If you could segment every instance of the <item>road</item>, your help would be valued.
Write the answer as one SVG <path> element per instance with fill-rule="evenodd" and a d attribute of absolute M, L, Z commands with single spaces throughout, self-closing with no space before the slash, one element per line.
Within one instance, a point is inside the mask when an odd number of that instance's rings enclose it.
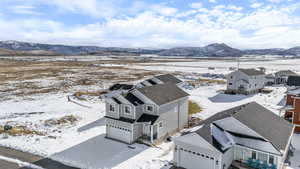
<path fill-rule="evenodd" d="M 73 167 L 67 166 L 61 163 L 51 160 L 52 159 L 45 158 L 28 153 L 23 152 L 6 148 L 2 147 L 0 147 L 0 156 L 9 157 L 7 158 L 17 159 L 23 162 L 31 163 L 37 166 L 39 166 L 46 169 L 79 169 Z M 1 160 L 0 161 L 0 169 L 30 169 L 32 168 L 24 167 L 19 167 L 18 164 L 13 163 Z"/>

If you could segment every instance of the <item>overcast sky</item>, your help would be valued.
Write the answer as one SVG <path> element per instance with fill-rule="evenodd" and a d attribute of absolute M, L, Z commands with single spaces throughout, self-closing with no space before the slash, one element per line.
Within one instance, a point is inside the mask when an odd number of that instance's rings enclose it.
<path fill-rule="evenodd" d="M 300 46 L 300 0 L 0 0 L 0 40 L 14 40 L 45 43 L 55 43 L 75 45 L 86 45 L 132 47 L 166 48 L 178 46 L 203 46 L 212 43 L 226 43 L 234 47 L 241 48 L 277 48 L 281 47 L 286 48 Z"/>

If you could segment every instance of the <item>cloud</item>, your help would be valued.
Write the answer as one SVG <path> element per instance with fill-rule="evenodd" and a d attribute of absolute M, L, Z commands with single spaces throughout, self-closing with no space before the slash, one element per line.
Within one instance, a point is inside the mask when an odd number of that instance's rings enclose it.
<path fill-rule="evenodd" d="M 124 13 L 124 17 L 119 17 L 120 11 L 125 10 L 115 7 L 107 8 L 113 12 L 105 14 L 98 14 L 99 6 L 90 6 L 94 3 L 99 3 L 92 0 L 88 0 L 89 5 L 81 6 L 78 0 L 71 1 L 67 0 L 60 2 L 47 2 L 58 7 L 63 12 L 81 13 L 96 18 L 95 21 L 89 24 L 77 24 L 69 25 L 59 20 L 51 20 L 44 17 L 36 16 L 36 18 L 12 19 L 5 19 L 5 17 L 0 17 L 0 40 L 19 40 L 35 42 L 71 44 L 76 45 L 119 46 L 124 47 L 148 47 L 165 48 L 179 46 L 202 46 L 210 43 L 223 42 L 233 46 L 233 47 L 246 48 L 289 47 L 300 45 L 300 41 L 295 38 L 289 37 L 300 37 L 300 17 L 296 13 L 300 8 L 299 4 L 281 6 L 271 5 L 254 8 L 246 12 L 242 7 L 233 5 L 217 5 L 208 9 L 200 3 L 192 4 L 188 10 L 184 10 L 173 7 L 166 4 L 153 4 L 138 2 L 132 4 L 136 7 L 128 13 Z M 70 2 L 69 6 L 65 6 L 66 1 Z M 108 18 L 107 19 L 98 21 L 102 17 Z"/>
<path fill-rule="evenodd" d="M 216 3 L 216 0 L 207 0 L 211 3 Z"/>
<path fill-rule="evenodd" d="M 269 2 L 274 3 L 279 3 L 285 1 L 283 0 L 268 0 Z"/>
<path fill-rule="evenodd" d="M 202 3 L 198 2 L 196 3 L 191 3 L 190 6 L 191 8 L 198 9 L 202 7 Z"/>
<path fill-rule="evenodd" d="M 260 3 L 254 3 L 249 6 L 252 8 L 258 8 L 262 6 L 264 4 Z"/>
<path fill-rule="evenodd" d="M 33 15 L 41 15 L 42 13 L 35 11 L 37 9 L 33 6 L 25 5 L 19 5 L 11 7 L 12 12 L 16 13 L 17 14 Z"/>
<path fill-rule="evenodd" d="M 62 11 L 66 11 L 74 13 L 87 15 L 96 18 L 109 18 L 113 17 L 117 14 L 119 9 L 114 4 L 115 0 L 103 0 L 99 1 L 95 0 L 55 0 L 47 1 L 49 0 L 43 0 L 43 3 L 50 5 L 53 5 L 57 7 Z"/>

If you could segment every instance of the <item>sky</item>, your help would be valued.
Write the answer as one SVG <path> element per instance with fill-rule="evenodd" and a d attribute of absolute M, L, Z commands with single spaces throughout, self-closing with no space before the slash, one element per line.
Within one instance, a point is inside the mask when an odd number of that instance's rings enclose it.
<path fill-rule="evenodd" d="M 225 43 L 233 47 L 243 49 L 260 48 L 288 48 L 300 45 L 300 0 L 0 0 L 0 40 L 12 40 L 42 43 L 76 45 L 86 45 L 124 47 L 165 48 L 188 46 L 204 46 L 213 43 Z"/>

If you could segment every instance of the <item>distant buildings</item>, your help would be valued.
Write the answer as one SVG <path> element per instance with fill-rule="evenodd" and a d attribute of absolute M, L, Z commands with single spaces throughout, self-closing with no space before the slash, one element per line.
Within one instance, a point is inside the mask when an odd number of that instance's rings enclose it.
<path fill-rule="evenodd" d="M 265 82 L 265 74 L 263 71 L 254 69 L 239 69 L 231 73 L 227 76 L 227 88 L 226 93 L 231 94 L 253 94 L 258 92 L 262 89 L 264 88 Z"/>
<path fill-rule="evenodd" d="M 231 168 L 259 168 L 282 169 L 290 150 L 291 139 L 293 134 L 293 125 L 262 106 L 254 102 L 243 105 L 227 110 L 223 111 L 212 116 L 199 125 L 199 129 L 187 133 L 179 137 L 174 139 L 175 146 L 174 155 L 174 166 L 190 169 L 227 169 L 231 166 L 235 166 Z"/>
<path fill-rule="evenodd" d="M 266 83 L 267 85 L 280 84 L 287 84 L 288 80 L 289 77 L 292 76 L 296 76 L 298 75 L 294 72 L 290 70 L 282 70 L 280 71 L 279 71 L 275 73 L 266 75 Z"/>

